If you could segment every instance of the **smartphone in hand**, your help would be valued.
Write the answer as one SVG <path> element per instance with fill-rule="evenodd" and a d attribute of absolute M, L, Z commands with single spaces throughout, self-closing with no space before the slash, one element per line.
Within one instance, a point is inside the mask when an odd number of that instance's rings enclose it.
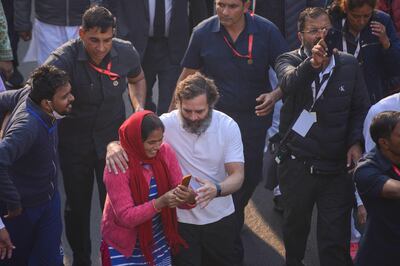
<path fill-rule="evenodd" d="M 333 28 L 332 28 L 328 30 L 324 40 L 327 46 L 327 56 L 331 56 L 333 53 L 333 49 L 338 47 L 338 42 L 340 39 L 340 32 Z"/>
<path fill-rule="evenodd" d="M 181 185 L 182 185 L 186 187 L 188 187 L 189 184 L 191 179 L 192 175 L 186 175 L 182 178 Z"/>

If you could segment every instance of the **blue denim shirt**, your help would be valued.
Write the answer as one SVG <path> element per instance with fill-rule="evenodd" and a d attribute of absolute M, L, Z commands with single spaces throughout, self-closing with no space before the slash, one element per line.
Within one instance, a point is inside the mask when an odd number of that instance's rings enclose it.
<path fill-rule="evenodd" d="M 50 115 L 46 113 L 28 97 L 31 88 L 27 87 L 19 91 L 8 91 L 0 94 L 0 112 L 13 110 L 4 130 L 3 138 L 0 142 L 0 200 L 6 203 L 9 210 L 15 209 L 19 207 L 32 207 L 37 206 L 51 199 L 57 188 L 57 167 L 58 163 L 57 146 L 58 141 L 57 128 L 57 123 Z"/>

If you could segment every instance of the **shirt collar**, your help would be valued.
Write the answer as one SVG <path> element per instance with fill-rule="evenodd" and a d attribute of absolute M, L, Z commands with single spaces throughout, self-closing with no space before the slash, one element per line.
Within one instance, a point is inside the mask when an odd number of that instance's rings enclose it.
<path fill-rule="evenodd" d="M 257 32 L 258 30 L 254 21 L 255 20 L 254 16 L 250 15 L 249 11 L 244 14 L 245 16 L 245 28 L 244 30 L 249 34 L 251 34 Z M 217 15 L 217 19 L 212 23 L 211 28 L 212 32 L 220 32 L 221 30 L 221 25 L 220 21 Z"/>
<path fill-rule="evenodd" d="M 40 123 L 49 129 L 50 129 L 55 126 L 57 122 L 55 118 L 50 115 L 42 110 L 39 105 L 38 105 L 29 97 L 27 97 L 26 102 L 27 110 L 36 118 L 40 121 Z"/>
<path fill-rule="evenodd" d="M 391 169 L 392 167 L 392 163 L 385 157 L 383 155 L 377 147 L 375 147 L 375 148 L 371 150 L 371 152 L 366 155 L 366 159 L 373 160 L 377 162 L 381 167 L 383 171 L 387 171 Z"/>
<path fill-rule="evenodd" d="M 334 56 L 332 55 L 330 58 L 330 60 L 328 66 L 324 69 L 325 70 L 321 72 L 320 71 L 319 76 L 321 80 L 322 78 L 325 74 L 331 73 L 336 64 L 336 61 Z"/>
<path fill-rule="evenodd" d="M 78 61 L 89 61 L 89 58 L 84 46 L 83 41 L 80 39 L 78 39 L 78 58 L 77 56 Z M 118 56 L 117 50 L 116 52 L 114 45 L 114 41 L 111 49 L 110 52 L 110 57 L 113 58 L 117 56 Z"/>

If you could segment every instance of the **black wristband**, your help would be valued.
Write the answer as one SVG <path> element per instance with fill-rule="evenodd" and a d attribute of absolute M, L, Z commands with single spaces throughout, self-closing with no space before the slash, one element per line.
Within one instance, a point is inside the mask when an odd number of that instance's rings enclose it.
<path fill-rule="evenodd" d="M 216 187 L 217 193 L 216 197 L 220 197 L 221 195 L 221 191 L 222 193 L 221 187 L 219 183 L 216 182 L 214 183 Z"/>

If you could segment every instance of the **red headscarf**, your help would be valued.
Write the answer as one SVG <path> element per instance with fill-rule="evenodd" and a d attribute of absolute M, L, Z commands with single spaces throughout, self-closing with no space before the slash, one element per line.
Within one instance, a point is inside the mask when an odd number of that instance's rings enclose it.
<path fill-rule="evenodd" d="M 142 140 L 141 131 L 143 118 L 147 115 L 154 114 L 150 111 L 141 111 L 133 114 L 122 124 L 119 130 L 119 136 L 122 147 L 128 155 L 129 160 L 130 188 L 135 205 L 139 205 L 148 202 L 149 198 L 149 186 L 143 173 L 142 163 L 151 164 L 158 190 L 158 195 L 161 196 L 173 188 L 170 179 L 169 170 L 164 158 L 158 152 L 155 157 L 151 158 L 147 157 Z M 177 222 L 176 209 L 166 207 L 161 210 L 161 215 L 164 232 L 169 245 L 174 255 L 179 249 L 179 245 L 187 246 L 184 240 L 179 236 L 177 228 Z M 152 221 L 151 219 L 138 226 L 138 236 L 141 249 L 147 261 L 153 266 L 152 252 L 154 241 L 152 231 Z"/>

